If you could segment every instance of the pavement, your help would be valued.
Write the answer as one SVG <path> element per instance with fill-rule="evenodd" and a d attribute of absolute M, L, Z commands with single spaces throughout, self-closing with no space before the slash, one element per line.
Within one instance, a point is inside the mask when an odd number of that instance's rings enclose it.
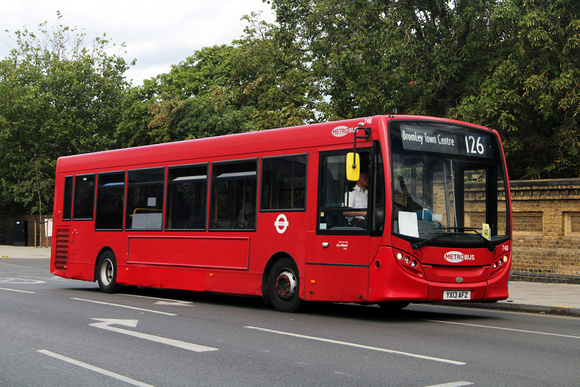
<path fill-rule="evenodd" d="M 580 285 L 574 284 L 547 283 L 510 281 L 509 288 L 509 299 L 492 303 L 464 302 L 444 302 L 439 304 L 468 307 L 545 314 L 551 314 L 580 317 Z M 0 260 L 17 258 L 24 259 L 50 259 L 50 248 L 10 246 L 0 246 Z"/>
<path fill-rule="evenodd" d="M 18 258 L 31 259 L 40 259 L 44 258 L 48 259 L 50 258 L 51 248 L 30 247 L 16 246 L 12 246 L 0 245 L 0 259 Z"/>

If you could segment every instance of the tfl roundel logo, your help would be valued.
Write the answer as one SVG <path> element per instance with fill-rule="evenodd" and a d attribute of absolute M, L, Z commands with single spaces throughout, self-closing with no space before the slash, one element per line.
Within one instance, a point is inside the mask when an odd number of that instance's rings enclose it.
<path fill-rule="evenodd" d="M 276 230 L 279 234 L 284 234 L 287 229 L 289 225 L 287 218 L 284 214 L 280 214 L 277 218 L 274 223 Z"/>

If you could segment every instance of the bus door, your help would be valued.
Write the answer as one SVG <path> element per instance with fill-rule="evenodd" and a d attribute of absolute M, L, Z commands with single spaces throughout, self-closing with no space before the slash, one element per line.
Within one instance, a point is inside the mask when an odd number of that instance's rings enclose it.
<path fill-rule="evenodd" d="M 317 219 L 317 228 L 315 233 L 310 233 L 306 259 L 305 298 L 311 300 L 329 301 L 336 300 L 361 302 L 368 300 L 368 275 L 369 267 L 379 246 L 380 238 L 370 238 L 378 228 L 377 222 L 384 223 L 384 219 L 379 219 L 381 200 L 384 215 L 384 179 L 382 164 L 377 169 L 378 163 L 370 161 L 380 159 L 380 152 L 372 152 L 371 148 L 363 148 L 358 150 L 361 160 L 361 168 L 360 179 L 354 183 L 346 179 L 346 156 L 349 150 L 326 152 L 320 153 L 319 170 Z"/>

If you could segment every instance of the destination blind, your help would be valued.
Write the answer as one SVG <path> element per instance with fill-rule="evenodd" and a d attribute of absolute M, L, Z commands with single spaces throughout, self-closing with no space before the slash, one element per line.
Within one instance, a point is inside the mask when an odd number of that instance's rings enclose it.
<path fill-rule="evenodd" d="M 493 151 L 491 134 L 455 125 L 444 125 L 436 123 L 410 122 L 399 122 L 400 137 L 402 142 L 403 149 L 408 150 L 458 155 L 493 158 Z"/>

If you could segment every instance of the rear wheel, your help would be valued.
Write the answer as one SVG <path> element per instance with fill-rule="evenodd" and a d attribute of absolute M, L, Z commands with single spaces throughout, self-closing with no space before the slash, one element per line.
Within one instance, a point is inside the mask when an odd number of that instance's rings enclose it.
<path fill-rule="evenodd" d="M 267 285 L 269 297 L 272 304 L 276 310 L 284 312 L 294 312 L 300 309 L 302 301 L 299 297 L 299 279 L 297 267 L 291 259 L 287 258 L 283 258 L 275 262 L 269 274 Z"/>
<path fill-rule="evenodd" d="M 111 293 L 115 291 L 117 287 L 116 281 L 117 267 L 116 260 L 115 256 L 112 251 L 106 251 L 102 253 L 98 261 L 97 266 L 96 275 L 99 286 L 102 292 Z"/>

